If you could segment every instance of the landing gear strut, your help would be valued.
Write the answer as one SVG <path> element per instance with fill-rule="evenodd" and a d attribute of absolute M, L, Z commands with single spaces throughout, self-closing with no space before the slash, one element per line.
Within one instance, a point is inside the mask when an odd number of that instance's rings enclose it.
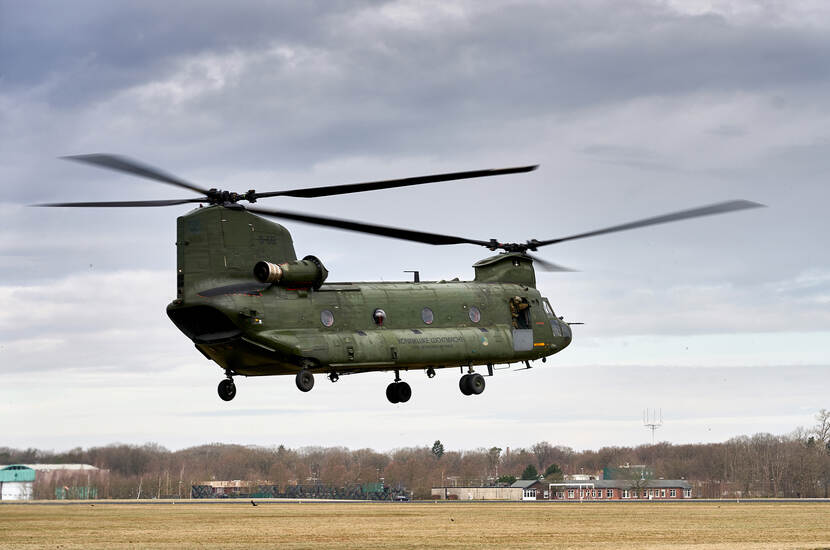
<path fill-rule="evenodd" d="M 310 371 L 304 368 L 298 372 L 296 376 L 296 385 L 299 390 L 303 392 L 308 392 L 313 388 L 314 384 L 314 379 L 313 375 Z"/>
<path fill-rule="evenodd" d="M 387 399 L 392 403 L 404 403 L 408 401 L 412 395 L 412 391 L 409 384 L 400 380 L 399 371 L 395 370 L 395 381 L 387 386 L 386 393 Z"/>
<path fill-rule="evenodd" d="M 485 381 L 483 376 L 477 373 L 470 373 L 462 376 L 459 382 L 459 388 L 464 395 L 479 395 L 485 390 Z"/>
<path fill-rule="evenodd" d="M 220 398 L 225 401 L 231 401 L 235 397 L 236 393 L 236 386 L 229 374 L 228 378 L 221 381 L 218 386 L 218 393 Z"/>

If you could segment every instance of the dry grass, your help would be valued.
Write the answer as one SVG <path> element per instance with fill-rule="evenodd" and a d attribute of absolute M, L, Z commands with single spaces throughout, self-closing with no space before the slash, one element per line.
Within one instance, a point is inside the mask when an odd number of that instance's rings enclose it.
<path fill-rule="evenodd" d="M 830 505 L 818 503 L 805 504 L 689 503 L 590 504 L 474 503 L 308 503 L 260 502 L 256 508 L 247 503 L 177 503 L 129 504 L 98 501 L 92 505 L 0 504 L 0 548 L 193 548 L 206 546 L 227 548 L 264 547 L 325 549 L 330 548 L 544 548 L 673 548 L 692 545 L 697 549 L 764 548 L 830 549 Z"/>

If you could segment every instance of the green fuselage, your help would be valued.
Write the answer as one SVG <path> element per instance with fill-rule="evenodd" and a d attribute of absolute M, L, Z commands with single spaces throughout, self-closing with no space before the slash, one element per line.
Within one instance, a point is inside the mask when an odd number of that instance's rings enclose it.
<path fill-rule="evenodd" d="M 178 298 L 167 307 L 170 317 L 204 355 L 230 373 L 246 375 L 296 374 L 300 369 L 339 374 L 380 370 L 405 370 L 509 363 L 543 358 L 564 349 L 571 341 L 570 327 L 555 316 L 547 300 L 536 289 L 531 259 L 520 254 L 500 254 L 475 264 L 475 281 L 328 283 L 318 287 L 291 288 L 290 284 L 258 285 L 251 272 L 258 260 L 279 263 L 296 261 L 290 234 L 281 226 L 242 210 L 216 206 L 192 211 L 178 220 Z"/>

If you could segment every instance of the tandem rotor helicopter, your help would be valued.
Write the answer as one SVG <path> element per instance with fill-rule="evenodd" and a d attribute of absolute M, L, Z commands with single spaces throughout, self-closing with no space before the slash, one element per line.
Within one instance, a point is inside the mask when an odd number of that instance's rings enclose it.
<path fill-rule="evenodd" d="M 206 358 L 218 364 L 227 376 L 218 385 L 219 398 L 228 402 L 237 395 L 233 376 L 294 375 L 297 388 L 305 393 L 313 389 L 316 374 L 326 375 L 333 383 L 342 375 L 376 371 L 394 372 L 394 381 L 387 386 L 386 395 L 390 403 L 407 403 L 413 390 L 400 376 L 401 372 L 421 370 L 431 379 L 439 368 L 460 368 L 459 388 L 464 395 L 482 394 L 486 379 L 474 369 L 483 365 L 492 377 L 495 364 L 526 363 L 558 353 L 572 342 L 571 326 L 555 313 L 549 301 L 536 288 L 534 264 L 546 271 L 563 271 L 567 269 L 529 254 L 544 246 L 642 227 L 763 206 L 752 201 L 736 200 L 690 209 L 554 239 L 506 243 L 411 230 L 253 206 L 259 199 L 282 196 L 310 198 L 533 171 L 537 166 L 468 171 L 389 180 L 268 192 L 236 193 L 192 184 L 148 165 L 117 155 L 93 154 L 65 158 L 158 181 L 199 193 L 200 197 L 170 200 L 48 203 L 35 205 L 49 207 L 152 207 L 199 203 L 199 207 L 177 218 L 176 298 L 166 307 L 168 316 Z M 297 260 L 290 232 L 281 225 L 264 218 L 276 218 L 435 245 L 474 244 L 500 253 L 474 263 L 475 280 L 421 282 L 416 271 L 412 282 L 327 282 L 328 272 L 319 258 L 310 255 Z"/>

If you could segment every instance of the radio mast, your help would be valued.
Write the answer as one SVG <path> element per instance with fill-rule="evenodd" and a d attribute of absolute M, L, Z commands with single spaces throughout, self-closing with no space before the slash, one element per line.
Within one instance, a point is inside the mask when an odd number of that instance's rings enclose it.
<path fill-rule="evenodd" d="M 655 444 L 655 431 L 663 425 L 662 409 L 645 409 L 643 413 L 643 425 L 652 431 L 652 444 Z"/>

